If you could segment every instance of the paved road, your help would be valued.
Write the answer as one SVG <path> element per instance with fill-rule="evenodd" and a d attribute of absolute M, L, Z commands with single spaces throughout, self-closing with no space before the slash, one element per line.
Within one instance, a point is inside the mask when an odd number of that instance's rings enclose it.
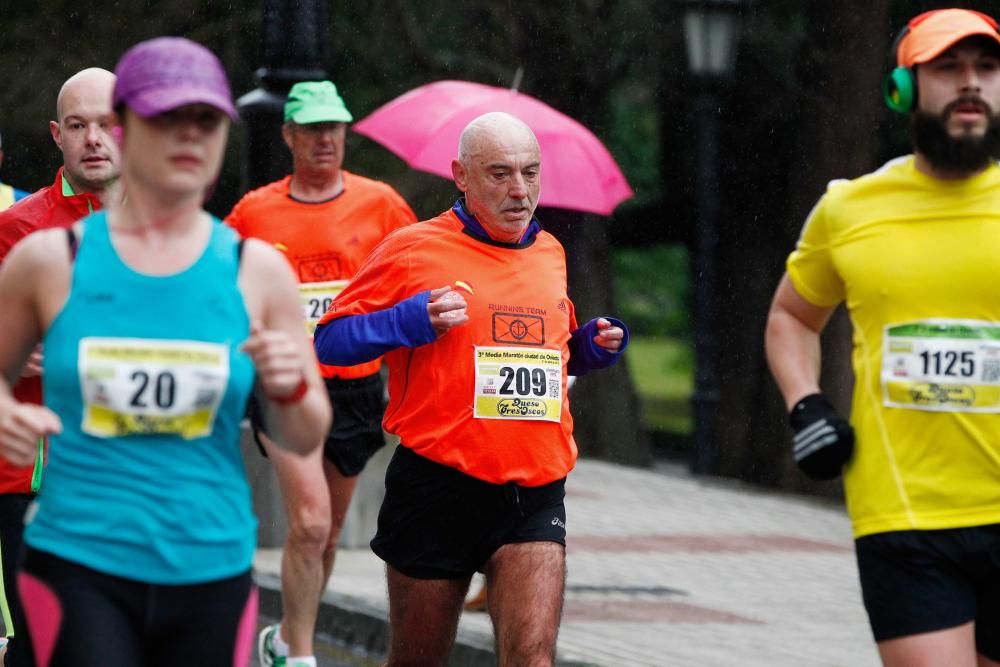
<path fill-rule="evenodd" d="M 679 468 L 666 466 L 654 471 L 583 460 L 569 477 L 567 501 L 569 538 L 567 596 L 559 644 L 560 661 L 606 667 L 696 667 L 740 665 L 744 667 L 876 667 L 879 663 L 860 599 L 849 524 L 841 508 L 815 500 L 745 488 L 726 482 L 692 478 Z M 387 604 L 382 563 L 365 548 L 340 551 L 327 599 L 362 606 L 383 619 Z M 458 641 L 481 648 L 490 644 L 490 625 L 483 614 L 464 614 Z M 260 550 L 256 569 L 265 576 L 278 573 L 279 550 Z"/>

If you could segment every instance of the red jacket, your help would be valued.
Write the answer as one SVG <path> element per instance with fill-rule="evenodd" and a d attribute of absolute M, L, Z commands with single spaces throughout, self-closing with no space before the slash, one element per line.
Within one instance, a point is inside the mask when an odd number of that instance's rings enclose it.
<path fill-rule="evenodd" d="M 16 243 L 34 231 L 56 227 L 67 228 L 90 212 L 101 208 L 100 200 L 96 196 L 87 193 L 70 196 L 62 195 L 62 168 L 60 168 L 52 185 L 43 188 L 16 203 L 0 213 L 0 264 Z M 15 467 L 0 456 L 0 493 L 29 493 L 33 466 Z M 39 377 L 20 379 L 12 391 L 18 400 L 42 404 L 42 385 Z"/>

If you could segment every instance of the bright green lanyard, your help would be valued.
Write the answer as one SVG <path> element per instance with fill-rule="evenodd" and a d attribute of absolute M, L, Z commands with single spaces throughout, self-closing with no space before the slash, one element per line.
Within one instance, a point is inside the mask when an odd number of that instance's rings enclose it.
<path fill-rule="evenodd" d="M 38 444 L 38 448 L 31 479 L 31 493 L 36 494 L 40 488 L 43 474 L 44 456 L 44 438 L 40 438 Z"/>

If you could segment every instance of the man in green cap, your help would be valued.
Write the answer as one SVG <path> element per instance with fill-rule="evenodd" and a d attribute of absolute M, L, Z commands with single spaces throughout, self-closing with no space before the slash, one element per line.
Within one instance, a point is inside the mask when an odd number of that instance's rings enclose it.
<path fill-rule="evenodd" d="M 284 252 L 298 276 L 307 329 L 310 336 L 332 300 L 354 274 L 370 251 L 389 233 L 417 219 L 402 197 L 389 185 L 342 170 L 346 125 L 352 118 L 334 84 L 328 81 L 297 82 L 290 90 L 284 110 L 283 138 L 293 157 L 293 174 L 245 194 L 225 220 L 244 237 L 262 238 Z M 318 604 L 333 566 L 335 548 L 358 477 L 366 462 L 385 443 L 381 426 L 384 390 L 379 373 L 381 360 L 345 367 L 320 365 L 336 415 L 322 452 L 305 459 L 290 454 L 272 441 L 251 401 L 251 420 L 256 439 L 274 465 L 290 525 L 282 563 L 283 618 L 280 623 L 262 630 L 258 647 L 262 666 L 315 666 L 312 645 Z"/>

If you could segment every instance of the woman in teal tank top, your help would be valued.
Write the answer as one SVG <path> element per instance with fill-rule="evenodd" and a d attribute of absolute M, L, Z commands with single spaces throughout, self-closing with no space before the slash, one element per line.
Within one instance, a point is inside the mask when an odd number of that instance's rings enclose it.
<path fill-rule="evenodd" d="M 25 539 L 28 548 L 19 580 L 27 618 L 29 665 L 238 665 L 247 663 L 256 623 L 256 593 L 249 578 L 257 527 L 239 448 L 239 426 L 255 377 L 270 427 L 282 433 L 279 441 L 301 455 L 313 451 L 329 428 L 330 409 L 304 329 L 295 280 L 284 258 L 267 244 L 251 240 L 242 246 L 232 231 L 201 209 L 207 191 L 218 176 L 231 119 L 237 118 L 222 65 L 208 49 L 181 38 L 157 38 L 132 47 L 118 63 L 111 122 L 122 147 L 122 178 L 128 198 L 119 206 L 77 222 L 69 239 L 63 230 L 42 232 L 27 239 L 9 255 L 0 278 L 0 443 L 0 454 L 18 465 L 29 464 L 41 436 L 51 436 L 46 481 L 30 514 Z M 44 342 L 45 406 L 21 404 L 12 398 L 9 383 L 38 341 Z"/>

